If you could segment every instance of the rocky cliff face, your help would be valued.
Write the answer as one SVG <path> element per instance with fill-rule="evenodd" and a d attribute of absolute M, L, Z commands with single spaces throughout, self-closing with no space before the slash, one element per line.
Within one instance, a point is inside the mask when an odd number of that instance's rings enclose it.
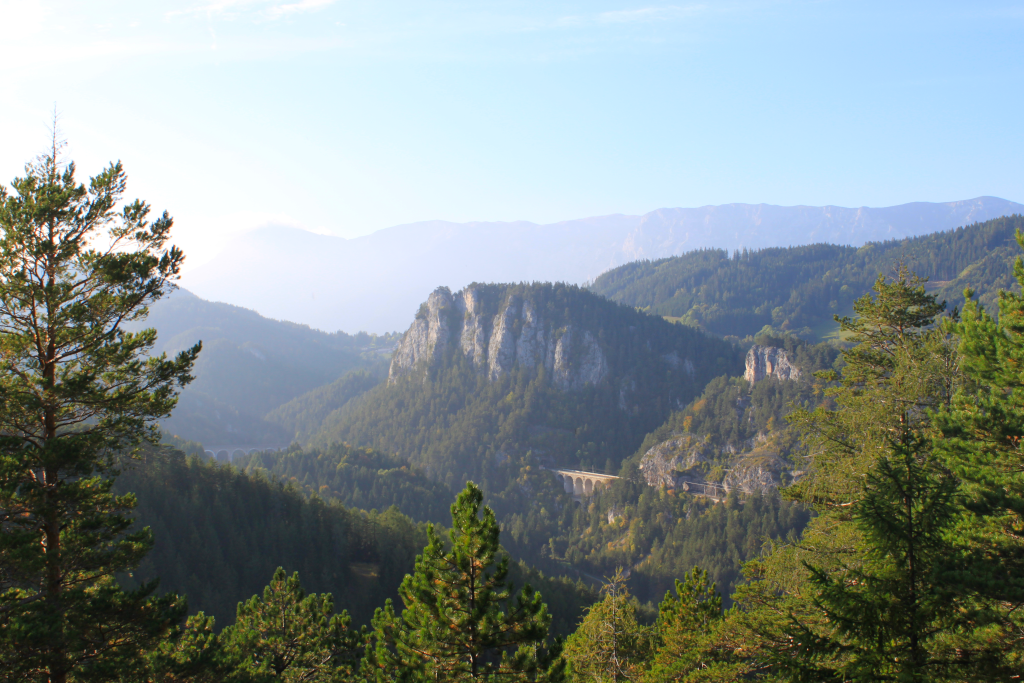
<path fill-rule="evenodd" d="M 754 345 L 749 351 L 746 358 L 746 368 L 744 378 L 752 384 L 768 377 L 772 377 L 782 380 L 797 380 L 800 376 L 800 370 L 790 362 L 785 351 L 777 347 Z"/>
<path fill-rule="evenodd" d="M 713 457 L 715 451 L 706 439 L 699 439 L 689 434 L 676 436 L 653 447 L 642 458 L 639 468 L 647 484 L 651 486 L 662 486 L 673 489 L 684 480 L 703 481 L 703 476 L 699 466 Z"/>
<path fill-rule="evenodd" d="M 517 366 L 528 368 L 543 366 L 549 372 L 555 385 L 564 390 L 578 390 L 587 385 L 597 385 L 609 377 L 608 359 L 591 331 L 568 325 L 557 326 L 536 310 L 532 302 L 514 294 L 501 303 L 495 316 L 488 315 L 481 291 L 473 285 L 453 295 L 447 288 L 439 288 L 431 294 L 395 351 L 389 371 L 389 384 L 411 371 L 422 361 L 433 362 L 452 344 L 493 381 Z"/>
<path fill-rule="evenodd" d="M 791 480 L 798 478 L 798 473 L 791 471 L 784 457 L 783 450 L 773 435 L 760 434 L 743 445 L 741 449 L 717 449 L 706 438 L 702 439 L 690 434 L 681 434 L 673 437 L 651 448 L 644 454 L 639 467 L 646 483 L 651 486 L 680 489 L 687 483 L 706 484 L 705 474 L 709 467 L 705 463 L 716 462 L 727 465 L 725 477 L 719 484 L 726 491 L 736 489 L 744 493 L 766 493 L 778 487 L 783 479 L 783 473 L 788 473 Z"/>

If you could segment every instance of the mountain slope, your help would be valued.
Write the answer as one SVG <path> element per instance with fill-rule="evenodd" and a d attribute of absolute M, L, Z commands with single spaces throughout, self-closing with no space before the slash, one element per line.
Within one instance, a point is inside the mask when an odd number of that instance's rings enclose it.
<path fill-rule="evenodd" d="M 615 468 L 672 409 L 683 406 L 716 375 L 740 371 L 743 363 L 735 347 L 696 332 L 626 308 L 569 285 L 473 285 L 453 295 L 447 288 L 435 291 L 424 304 L 393 355 L 388 383 L 370 390 L 358 405 L 334 421 L 327 420 L 312 442 L 325 445 L 339 440 L 397 453 L 455 489 L 468 477 L 486 483 L 513 459 L 518 461 L 529 451 L 551 463 L 603 467 L 608 460 Z"/>
<path fill-rule="evenodd" d="M 179 452 L 162 449 L 149 451 L 142 462 L 128 462 L 116 483 L 117 492 L 134 492 L 138 498 L 137 524 L 153 528 L 156 546 L 128 581 L 141 582 L 160 577 L 160 590 L 186 593 L 191 613 L 201 610 L 216 617 L 218 628 L 232 623 L 239 602 L 261 592 L 278 566 L 298 573 L 307 592 L 332 592 L 337 610 L 348 609 L 356 625 L 365 624 L 387 598 L 397 599 L 397 588 L 426 542 L 425 524 L 416 524 L 393 508 L 380 513 L 367 513 L 315 497 L 307 498 L 293 486 L 192 457 L 186 458 Z M 522 563 L 512 562 L 510 577 L 519 587 L 528 582 L 541 593 L 552 614 L 554 633 L 564 635 L 574 629 L 584 607 L 597 599 L 594 592 L 583 585 L 564 579 L 546 577 Z"/>
<path fill-rule="evenodd" d="M 275 423 L 263 419 L 264 415 L 287 401 L 333 381 L 350 371 L 370 367 L 381 360 L 380 350 L 388 351 L 396 339 L 364 334 L 355 336 L 339 332 L 329 334 L 298 324 L 268 319 L 253 311 L 227 304 L 206 301 L 181 288 L 154 304 L 142 326 L 156 328 L 158 332 L 156 352 L 175 353 L 202 340 L 204 347 L 194 369 L 195 380 L 182 392 L 178 407 L 161 425 L 165 431 L 212 446 L 220 444 L 288 445 L 293 434 Z"/>
<path fill-rule="evenodd" d="M 701 248 L 752 249 L 825 241 L 858 246 L 872 240 L 899 239 L 1024 211 L 1024 206 L 998 198 L 982 197 L 971 200 L 938 204 L 920 202 L 887 208 L 795 207 L 738 204 L 657 210 L 642 216 L 613 215 L 542 225 L 526 222 L 457 224 L 438 220 L 393 227 L 351 241 L 288 228 L 266 227 L 241 236 L 213 261 L 185 275 L 184 284 L 204 298 L 234 302 L 268 316 L 299 321 L 324 329 L 391 331 L 404 328 L 424 293 L 442 284 L 456 290 L 475 281 L 501 282 L 558 281 L 582 283 L 609 269 L 639 259 L 658 259 Z M 274 277 L 257 277 L 256 273 L 273 273 Z"/>
<path fill-rule="evenodd" d="M 634 262 L 605 273 L 593 283 L 591 290 L 618 302 L 642 308 L 654 314 L 673 317 L 718 334 L 744 336 L 755 334 L 765 325 L 799 332 L 802 336 L 821 337 L 836 330 L 832 315 L 850 313 L 853 301 L 868 291 L 879 273 L 890 273 L 895 261 L 902 259 L 921 276 L 930 278 L 929 288 L 953 305 L 963 304 L 962 290 L 971 286 L 983 302 L 992 304 L 997 289 L 1014 287 L 1010 268 L 1018 249 L 1013 239 L 1017 229 L 1024 228 L 1024 219 L 1018 214 L 920 237 L 874 243 L 858 248 L 826 244 L 747 251 L 731 256 L 723 250 L 704 250 L 666 259 Z"/>

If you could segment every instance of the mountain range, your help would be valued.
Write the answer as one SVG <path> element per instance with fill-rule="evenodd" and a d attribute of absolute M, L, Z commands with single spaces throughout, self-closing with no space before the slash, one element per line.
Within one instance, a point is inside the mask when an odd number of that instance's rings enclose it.
<path fill-rule="evenodd" d="M 857 246 L 867 243 L 916 236 L 1024 211 L 1024 205 L 992 196 L 945 203 L 918 202 L 883 208 L 856 208 L 733 204 L 692 208 L 664 208 L 641 215 L 608 215 L 541 225 L 525 221 L 460 223 L 429 221 L 397 226 L 352 239 L 321 235 L 294 228 L 267 226 L 240 236 L 215 258 L 185 275 L 183 285 L 202 298 L 243 306 L 271 318 L 294 321 L 324 330 L 387 332 L 405 328 L 427 292 L 441 285 L 457 290 L 473 282 L 589 282 L 609 269 L 637 260 L 663 258 L 702 248 L 755 249 L 825 242 Z"/>

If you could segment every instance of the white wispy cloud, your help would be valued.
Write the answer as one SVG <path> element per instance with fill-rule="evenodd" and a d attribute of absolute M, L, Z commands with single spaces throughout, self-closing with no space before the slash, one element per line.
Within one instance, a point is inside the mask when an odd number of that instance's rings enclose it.
<path fill-rule="evenodd" d="M 298 2 L 274 5 L 265 11 L 265 15 L 270 18 L 274 19 L 294 14 L 319 10 L 333 4 L 336 0 L 301 0 Z"/>
<path fill-rule="evenodd" d="M 684 6 L 671 5 L 667 6 L 653 6 L 641 8 L 624 10 L 613 10 L 590 15 L 569 15 L 561 17 L 554 21 L 552 25 L 557 28 L 582 27 L 600 25 L 668 21 L 676 20 L 705 12 L 709 8 L 704 3 Z"/>
<path fill-rule="evenodd" d="M 229 16 L 254 7 L 258 7 L 266 4 L 266 0 L 217 0 L 209 2 L 182 9 L 171 10 L 165 13 L 165 17 L 170 18 L 179 16 L 204 15 L 209 17 L 220 16 Z"/>
<path fill-rule="evenodd" d="M 179 16 L 199 15 L 229 19 L 248 14 L 257 19 L 268 19 L 273 20 L 292 15 L 319 10 L 334 4 L 335 0 L 298 0 L 294 2 L 283 2 L 271 0 L 215 0 L 187 8 L 167 12 L 165 16 L 169 18 Z"/>
<path fill-rule="evenodd" d="M 627 10 L 606 11 L 595 16 L 598 23 L 622 23 L 645 22 L 676 19 L 701 12 L 706 9 L 706 5 L 692 5 L 683 7 L 677 6 L 658 6 Z"/>

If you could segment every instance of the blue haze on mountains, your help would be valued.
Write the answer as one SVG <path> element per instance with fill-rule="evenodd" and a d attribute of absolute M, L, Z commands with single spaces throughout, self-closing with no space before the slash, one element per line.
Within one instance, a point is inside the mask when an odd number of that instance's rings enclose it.
<path fill-rule="evenodd" d="M 185 275 L 182 285 L 202 298 L 244 306 L 268 317 L 305 324 L 327 331 L 366 331 L 380 333 L 406 330 L 422 300 L 438 285 L 458 289 L 472 282 L 562 281 L 581 284 L 612 268 L 634 260 L 663 258 L 699 248 L 752 249 L 826 242 L 859 246 L 866 242 L 920 235 L 1024 211 L 1024 205 L 992 196 L 946 203 L 918 202 L 883 208 L 856 208 L 733 204 L 695 208 L 665 208 L 642 215 L 608 215 L 541 225 L 524 221 L 459 223 L 428 221 L 392 227 L 355 239 L 320 235 L 293 228 L 269 225 L 243 235 L 210 262 Z"/>

